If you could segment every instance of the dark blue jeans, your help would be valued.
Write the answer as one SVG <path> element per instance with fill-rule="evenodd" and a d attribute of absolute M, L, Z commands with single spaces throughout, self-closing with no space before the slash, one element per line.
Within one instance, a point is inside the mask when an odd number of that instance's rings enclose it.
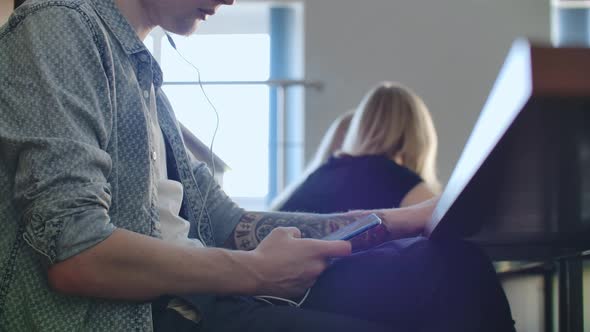
<path fill-rule="evenodd" d="M 246 298 L 227 297 L 219 298 L 207 309 L 205 319 L 196 330 L 205 332 L 222 331 L 405 331 L 447 331 L 514 332 L 514 324 L 506 298 L 490 261 L 480 249 L 462 240 L 433 241 L 421 238 L 389 242 L 370 250 L 357 253 L 349 257 L 337 260 L 318 280 L 301 309 L 285 306 L 272 306 Z"/>

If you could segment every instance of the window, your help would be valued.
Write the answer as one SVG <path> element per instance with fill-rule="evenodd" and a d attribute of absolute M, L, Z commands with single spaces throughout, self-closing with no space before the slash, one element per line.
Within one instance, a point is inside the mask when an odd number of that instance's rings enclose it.
<path fill-rule="evenodd" d="M 277 163 L 272 162 L 277 150 L 272 137 L 276 123 L 273 113 L 273 87 L 265 83 L 271 78 L 272 54 L 278 53 L 272 51 L 271 34 L 271 17 L 273 10 L 270 4 L 252 3 L 241 3 L 230 7 L 221 7 L 217 14 L 206 22 L 201 22 L 196 34 L 189 37 L 173 36 L 180 55 L 174 50 L 161 30 L 156 30 L 144 41 L 160 64 L 164 73 L 164 90 L 168 96 L 179 121 L 204 143 L 210 145 L 215 131 L 216 115 L 197 82 L 198 76 L 197 70 L 183 60 L 183 56 L 198 68 L 206 95 L 215 107 L 219 116 L 219 125 L 214 141 L 213 150 L 231 169 L 224 174 L 223 185 L 225 192 L 246 209 L 263 210 L 275 192 L 274 188 Z"/>
<path fill-rule="evenodd" d="M 221 85 L 204 85 L 205 92 L 219 114 L 219 125 L 214 144 L 214 152 L 224 160 L 231 168 L 224 176 L 224 188 L 228 195 L 235 197 L 265 197 L 268 192 L 268 167 L 269 87 L 261 85 Z M 199 67 L 202 81 L 210 82 L 215 81 L 237 82 L 242 81 L 268 81 L 270 64 L 270 49 L 269 36 L 265 34 L 224 35 L 194 35 L 190 37 L 176 40 L 176 45 L 186 59 Z M 169 97 L 179 120 L 207 145 L 211 144 L 216 124 L 215 112 L 198 85 L 165 85 L 163 89 Z M 196 70 L 186 63 L 168 43 L 162 45 L 162 67 L 165 72 L 166 82 L 198 82 Z"/>

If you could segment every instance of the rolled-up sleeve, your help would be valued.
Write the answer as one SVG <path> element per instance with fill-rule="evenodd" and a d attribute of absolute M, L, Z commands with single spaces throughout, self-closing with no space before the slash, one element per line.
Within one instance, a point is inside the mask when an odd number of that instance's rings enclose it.
<path fill-rule="evenodd" d="M 214 179 L 206 165 L 203 162 L 193 161 L 193 172 L 202 193 L 205 194 L 210 182 L 211 186 L 207 195 L 207 199 L 206 208 L 213 227 L 213 236 L 217 244 L 222 244 L 226 241 L 237 225 L 245 211 L 229 198 Z"/>
<path fill-rule="evenodd" d="M 97 43 L 97 35 L 82 12 L 73 7 L 47 6 L 11 25 L 14 31 L 1 41 L 0 56 L 0 150 L 7 164 L 16 174 L 14 182 L 14 198 L 18 205 L 24 228 L 23 237 L 28 244 L 51 263 L 62 261 L 105 240 L 115 229 L 110 220 L 108 213 L 111 202 L 111 195 L 107 179 L 111 170 L 111 158 L 106 151 L 112 127 L 112 109 L 108 75 L 104 65 L 104 55 Z"/>

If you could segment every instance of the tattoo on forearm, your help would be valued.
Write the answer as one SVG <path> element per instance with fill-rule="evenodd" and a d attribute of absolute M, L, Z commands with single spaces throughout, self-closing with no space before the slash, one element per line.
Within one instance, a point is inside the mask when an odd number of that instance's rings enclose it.
<path fill-rule="evenodd" d="M 271 213 L 259 212 L 249 212 L 244 214 L 234 231 L 233 236 L 234 244 L 232 247 L 243 250 L 250 250 L 255 248 L 274 228 L 281 227 L 296 227 L 301 231 L 302 237 L 309 238 L 320 238 L 352 222 L 355 218 L 351 216 L 341 215 L 319 215 L 315 214 L 270 212 Z"/>
<path fill-rule="evenodd" d="M 242 217 L 235 229 L 233 235 L 229 240 L 228 246 L 235 249 L 246 250 L 254 249 L 274 228 L 281 227 L 295 227 L 300 230 L 303 238 L 321 238 L 356 220 L 359 215 L 343 214 L 334 214 L 326 215 L 299 213 L 263 212 L 247 212 Z M 383 230 L 379 231 L 376 230 L 354 240 L 352 245 L 357 249 L 364 249 L 377 244 L 383 242 L 385 238 Z"/>

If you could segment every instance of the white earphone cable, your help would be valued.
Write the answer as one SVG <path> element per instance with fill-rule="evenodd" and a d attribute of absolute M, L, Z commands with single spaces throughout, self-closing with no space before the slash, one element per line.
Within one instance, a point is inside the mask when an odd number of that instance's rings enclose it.
<path fill-rule="evenodd" d="M 197 234 L 200 241 L 206 246 L 206 242 L 203 240 L 201 232 L 201 224 L 203 213 L 206 212 L 206 207 L 208 196 L 213 184 L 216 170 L 215 155 L 214 157 L 213 149 L 215 140 L 219 127 L 220 120 L 219 119 L 219 114 L 215 106 L 210 99 L 205 91 L 203 84 L 202 85 L 200 70 L 192 63 L 181 54 L 171 36 L 166 31 L 165 33 L 168 41 L 172 47 L 181 58 L 196 71 L 199 86 L 207 102 L 214 111 L 216 119 L 216 123 L 213 135 L 209 147 L 210 159 L 212 167 L 212 176 L 206 188 L 205 195 L 201 194 L 202 198 L 202 206 L 197 219 Z"/>
<path fill-rule="evenodd" d="M 254 298 L 260 301 L 267 303 L 271 305 L 274 305 L 273 300 L 282 302 L 286 303 L 291 306 L 296 307 L 301 307 L 310 294 L 311 288 L 308 288 L 305 294 L 302 299 L 298 302 L 288 299 L 272 296 L 263 295 L 259 296 L 255 296 Z"/>

